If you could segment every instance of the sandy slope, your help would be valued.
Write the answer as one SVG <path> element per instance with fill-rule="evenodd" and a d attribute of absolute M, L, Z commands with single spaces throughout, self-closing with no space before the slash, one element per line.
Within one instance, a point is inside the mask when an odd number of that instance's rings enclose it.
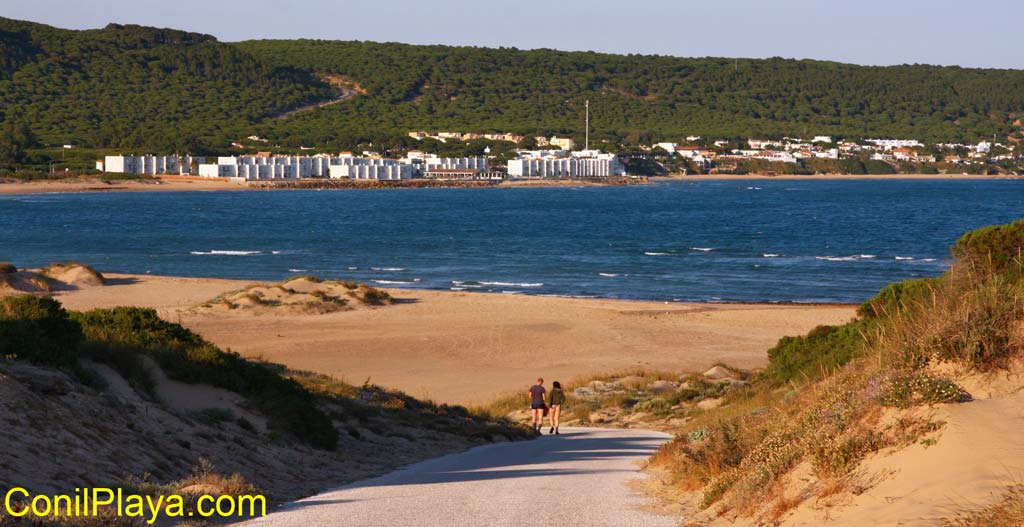
<path fill-rule="evenodd" d="M 933 420 L 944 422 L 945 426 L 934 444 L 917 444 L 891 452 L 885 452 L 869 457 L 858 469 L 854 484 L 868 486 L 865 492 L 822 503 L 805 503 L 783 524 L 792 526 L 807 527 L 822 525 L 827 517 L 829 525 L 843 526 L 882 525 L 942 525 L 942 520 L 953 517 L 959 512 L 996 502 L 1007 487 L 1024 482 L 1024 384 L 1019 367 L 1015 371 L 999 373 L 992 378 L 966 384 L 976 400 L 968 403 L 938 406 L 931 410 Z"/>
<path fill-rule="evenodd" d="M 320 315 L 276 316 L 186 312 L 190 308 L 223 293 L 250 284 L 242 281 L 107 274 L 113 286 L 60 293 L 60 300 L 73 309 L 121 305 L 154 306 L 167 320 L 180 321 L 216 343 L 245 355 L 283 363 L 295 368 L 318 371 L 360 383 L 370 377 L 374 383 L 442 401 L 465 403 L 484 401 L 500 393 L 525 387 L 540 374 L 552 380 L 640 367 L 679 370 L 700 370 L 719 360 L 744 368 L 765 365 L 765 352 L 780 336 L 803 333 L 817 325 L 844 322 L 854 315 L 853 306 L 742 305 L 673 304 L 490 294 L 391 290 L 401 303 L 391 306 Z"/>
<path fill-rule="evenodd" d="M 665 434 L 635 430 L 567 429 L 558 436 L 546 436 L 534 441 L 489 445 L 417 464 L 381 477 L 357 483 L 289 504 L 279 512 L 242 524 L 251 527 L 333 525 L 376 527 L 433 526 L 513 526 L 530 525 L 576 527 L 668 527 L 679 524 L 677 518 L 656 515 L 639 509 L 643 501 L 630 493 L 625 481 L 638 477 L 639 462 L 670 437 Z"/>

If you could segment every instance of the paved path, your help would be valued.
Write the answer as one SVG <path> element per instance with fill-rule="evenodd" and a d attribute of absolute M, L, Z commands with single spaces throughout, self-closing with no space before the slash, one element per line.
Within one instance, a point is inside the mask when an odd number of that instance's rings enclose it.
<path fill-rule="evenodd" d="M 544 436 L 536 440 L 490 445 L 416 464 L 381 477 L 356 483 L 290 504 L 267 516 L 244 523 L 246 527 L 364 526 L 368 527 L 405 526 L 427 527 L 492 526 L 671 527 L 679 524 L 678 518 L 664 517 L 640 511 L 645 500 L 626 486 L 625 481 L 638 477 L 638 461 L 647 457 L 660 445 L 669 439 L 667 435 L 650 431 L 565 428 L 559 436 Z"/>

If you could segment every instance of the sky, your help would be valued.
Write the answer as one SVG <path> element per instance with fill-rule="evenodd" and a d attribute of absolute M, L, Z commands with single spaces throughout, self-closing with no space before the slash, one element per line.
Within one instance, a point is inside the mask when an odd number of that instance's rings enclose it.
<path fill-rule="evenodd" d="M 988 0 L 971 2 L 944 0 L 773 0 L 769 1 L 615 0 L 509 0 L 502 2 L 483 0 L 105 0 L 0 0 L 0 16 L 39 22 L 65 28 L 82 29 L 102 27 L 111 22 L 175 28 L 211 34 L 223 41 L 306 38 L 507 47 L 669 55 L 686 57 L 807 58 L 870 65 L 910 64 L 914 63 L 1024 69 L 1024 54 L 1020 50 L 1020 34 L 1024 33 L 1024 0 Z"/>

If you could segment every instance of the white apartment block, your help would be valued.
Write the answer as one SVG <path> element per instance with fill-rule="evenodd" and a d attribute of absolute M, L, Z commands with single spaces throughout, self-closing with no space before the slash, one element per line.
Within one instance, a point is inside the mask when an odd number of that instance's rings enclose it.
<path fill-rule="evenodd" d="M 600 154 L 593 157 L 560 157 L 526 158 L 508 161 L 508 173 L 510 177 L 526 179 L 608 177 L 625 175 L 625 168 L 614 154 Z"/>
<path fill-rule="evenodd" d="M 414 168 L 412 164 L 355 164 L 353 165 L 332 165 L 330 168 L 330 179 L 375 180 L 407 180 L 413 178 Z"/>
<path fill-rule="evenodd" d="M 879 148 L 886 150 L 891 150 L 897 148 L 909 148 L 922 146 L 924 145 L 917 140 L 911 139 L 870 139 L 866 141 L 874 144 Z"/>
<path fill-rule="evenodd" d="M 189 156 L 158 156 L 154 155 L 126 156 L 105 156 L 103 163 L 97 163 L 97 168 L 105 172 L 114 173 L 154 175 L 185 175 L 191 173 L 191 165 L 193 158 Z"/>

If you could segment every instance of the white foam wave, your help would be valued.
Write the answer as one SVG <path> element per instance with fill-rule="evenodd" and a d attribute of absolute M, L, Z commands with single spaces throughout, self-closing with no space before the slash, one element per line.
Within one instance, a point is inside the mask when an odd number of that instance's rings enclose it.
<path fill-rule="evenodd" d="M 762 190 L 762 187 L 753 186 L 749 186 L 745 188 L 748 190 Z"/>
<path fill-rule="evenodd" d="M 401 272 L 406 270 L 405 268 L 393 267 L 371 267 L 371 270 L 375 271 L 388 272 Z"/>
<path fill-rule="evenodd" d="M 897 256 L 896 255 L 895 260 L 902 261 L 907 261 L 914 260 L 914 258 L 912 257 Z"/>
<path fill-rule="evenodd" d="M 837 262 L 854 261 L 858 260 L 858 256 L 846 256 L 842 257 L 828 256 L 819 256 L 814 258 L 818 260 L 830 261 Z"/>
<path fill-rule="evenodd" d="M 670 254 L 671 253 L 661 252 L 645 251 L 644 254 L 648 256 L 666 256 Z"/>
<path fill-rule="evenodd" d="M 282 251 L 278 250 L 271 251 L 271 253 L 275 255 L 281 254 Z"/>
<path fill-rule="evenodd" d="M 608 273 L 600 272 L 599 275 L 603 277 L 608 277 L 610 278 L 619 276 L 619 273 Z"/>
<path fill-rule="evenodd" d="M 358 267 L 356 266 L 351 266 L 347 267 L 347 270 L 358 270 Z"/>
<path fill-rule="evenodd" d="M 306 272 L 309 270 L 303 269 L 288 269 L 288 271 L 294 273 Z"/>
<path fill-rule="evenodd" d="M 860 254 L 859 257 L 865 259 L 873 259 L 877 257 L 877 255 L 869 254 Z"/>
<path fill-rule="evenodd" d="M 764 253 L 762 256 L 765 258 L 776 258 L 782 256 L 781 254 L 775 253 Z"/>
<path fill-rule="evenodd" d="M 195 255 L 216 255 L 239 256 L 257 255 L 262 253 L 262 251 L 251 251 L 229 250 L 211 250 L 209 251 L 190 251 L 190 254 Z"/>
<path fill-rule="evenodd" d="M 545 284 L 541 283 L 518 283 L 506 282 L 494 281 L 496 282 L 480 281 L 482 285 L 502 287 L 515 287 L 532 288 L 541 287 Z"/>
<path fill-rule="evenodd" d="M 375 283 L 382 285 L 409 285 L 420 282 L 419 278 L 410 281 L 406 280 L 371 280 Z"/>
<path fill-rule="evenodd" d="M 696 251 L 704 252 L 708 252 L 713 251 L 713 248 L 703 247 L 692 247 L 691 250 Z"/>
<path fill-rule="evenodd" d="M 934 258 L 926 258 L 921 260 L 921 261 L 926 262 L 933 262 L 937 260 Z"/>

